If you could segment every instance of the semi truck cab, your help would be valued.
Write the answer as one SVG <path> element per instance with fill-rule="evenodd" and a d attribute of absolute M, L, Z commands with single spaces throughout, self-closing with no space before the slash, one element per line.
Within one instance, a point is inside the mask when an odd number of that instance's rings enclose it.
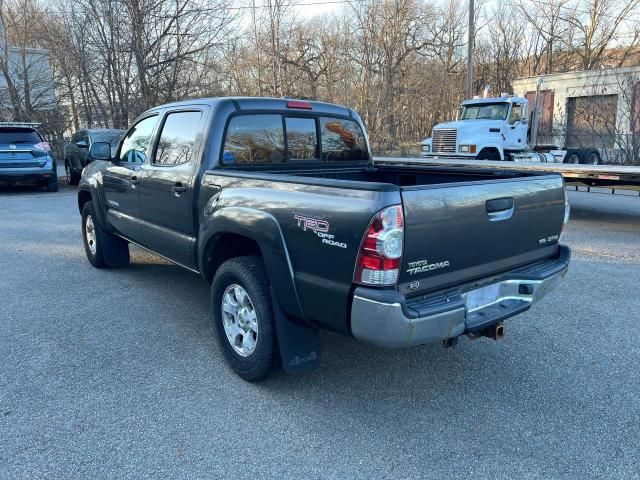
<path fill-rule="evenodd" d="M 484 160 L 506 160 L 510 152 L 522 152 L 528 149 L 529 105 L 525 98 L 516 96 L 503 96 L 499 97 L 473 99 L 464 101 L 461 105 L 459 120 L 438 124 L 433 128 L 432 137 L 421 142 L 421 157 L 454 157 Z"/>

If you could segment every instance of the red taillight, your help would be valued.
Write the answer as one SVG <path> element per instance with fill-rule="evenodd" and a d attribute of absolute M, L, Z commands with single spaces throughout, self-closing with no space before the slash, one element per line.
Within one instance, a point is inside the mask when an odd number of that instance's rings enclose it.
<path fill-rule="evenodd" d="M 364 236 L 358 256 L 354 277 L 354 282 L 365 285 L 392 285 L 397 283 L 400 269 L 403 249 L 404 222 L 402 208 L 400 204 L 386 208 L 377 213 L 371 221 Z"/>
<path fill-rule="evenodd" d="M 291 101 L 287 102 L 287 108 L 304 109 L 312 110 L 312 106 L 311 103 L 304 101 Z"/>
<path fill-rule="evenodd" d="M 40 150 L 47 151 L 47 152 L 50 151 L 50 147 L 48 142 L 41 142 L 34 145 L 33 148 Z"/>

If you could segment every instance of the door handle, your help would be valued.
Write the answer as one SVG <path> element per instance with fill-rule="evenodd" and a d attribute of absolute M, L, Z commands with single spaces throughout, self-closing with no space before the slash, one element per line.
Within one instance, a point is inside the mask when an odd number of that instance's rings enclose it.
<path fill-rule="evenodd" d="M 187 191 L 187 187 L 182 184 L 181 182 L 177 182 L 172 188 L 172 191 L 178 196 L 183 193 Z"/>
<path fill-rule="evenodd" d="M 490 221 L 498 221 L 510 219 L 513 214 L 514 210 L 514 200 L 511 196 L 506 198 L 501 198 L 489 200 L 486 201 L 486 210 Z"/>
<path fill-rule="evenodd" d="M 130 177 L 130 179 L 129 180 L 132 187 L 132 188 L 136 188 L 137 185 L 139 185 L 139 181 L 138 177 L 134 175 L 135 176 Z"/>

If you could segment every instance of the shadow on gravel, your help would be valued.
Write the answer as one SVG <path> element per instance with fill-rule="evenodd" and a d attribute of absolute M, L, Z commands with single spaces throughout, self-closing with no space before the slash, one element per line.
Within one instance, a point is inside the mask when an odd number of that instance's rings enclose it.
<path fill-rule="evenodd" d="M 329 332 L 321 331 L 322 361 L 319 369 L 306 375 L 288 376 L 279 369 L 263 383 L 247 386 L 284 398 L 293 395 L 313 401 L 325 399 L 328 394 L 344 400 L 351 399 L 356 403 L 365 395 L 371 400 L 393 397 L 400 391 L 425 398 L 440 395 L 444 392 L 455 395 L 465 382 L 482 383 L 479 379 L 499 376 L 501 382 L 516 382 L 519 377 L 529 375 L 529 366 L 526 361 L 526 354 L 520 351 L 519 340 L 513 338 L 510 345 L 505 342 L 499 343 L 484 339 L 474 342 L 462 338 L 459 348 L 444 350 L 441 345 L 427 345 L 398 350 L 386 350 L 360 343 L 351 338 Z M 160 319 L 148 318 L 144 320 L 150 329 L 156 321 L 168 322 L 185 336 L 177 340 L 186 348 L 203 341 L 208 344 L 215 343 L 211 326 L 209 286 L 201 277 L 144 251 L 136 249 L 129 267 L 122 269 L 102 270 L 93 274 L 101 284 L 118 285 L 125 291 L 131 291 L 146 304 L 139 313 L 144 317 L 144 308 L 160 309 L 166 314 Z M 220 375 L 245 384 L 229 370 L 216 344 L 208 356 L 212 364 L 211 378 L 202 380 L 205 384 Z M 167 315 L 167 310 L 184 314 Z M 506 358 L 510 365 L 504 365 Z"/>
<path fill-rule="evenodd" d="M 606 209 L 600 210 L 593 208 L 588 208 L 580 206 L 571 207 L 571 220 L 586 221 L 600 224 L 607 223 L 634 222 L 640 222 L 640 197 L 638 200 L 638 212 L 628 211 L 618 211 L 612 212 L 611 209 Z"/>

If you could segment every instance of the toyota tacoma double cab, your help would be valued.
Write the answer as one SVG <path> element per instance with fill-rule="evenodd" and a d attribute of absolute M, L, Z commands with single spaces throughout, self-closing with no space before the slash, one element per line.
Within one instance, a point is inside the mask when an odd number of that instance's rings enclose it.
<path fill-rule="evenodd" d="M 129 264 L 129 244 L 136 244 L 198 274 L 211 284 L 211 311 L 218 343 L 232 369 L 249 382 L 264 379 L 280 362 L 286 373 L 306 372 L 320 362 L 319 329 L 327 329 L 376 346 L 395 348 L 438 342 L 451 347 L 461 335 L 501 338 L 504 319 L 528 310 L 562 279 L 568 268 L 570 249 L 558 243 L 569 212 L 562 176 L 556 174 L 373 163 L 367 135 L 360 117 L 352 109 L 332 104 L 286 99 L 246 98 L 212 98 L 174 103 L 150 109 L 137 119 L 121 140 L 113 156 L 109 143 L 93 142 L 89 153 L 93 161 L 84 168 L 77 195 L 87 258 L 94 267 L 119 267 Z"/>

